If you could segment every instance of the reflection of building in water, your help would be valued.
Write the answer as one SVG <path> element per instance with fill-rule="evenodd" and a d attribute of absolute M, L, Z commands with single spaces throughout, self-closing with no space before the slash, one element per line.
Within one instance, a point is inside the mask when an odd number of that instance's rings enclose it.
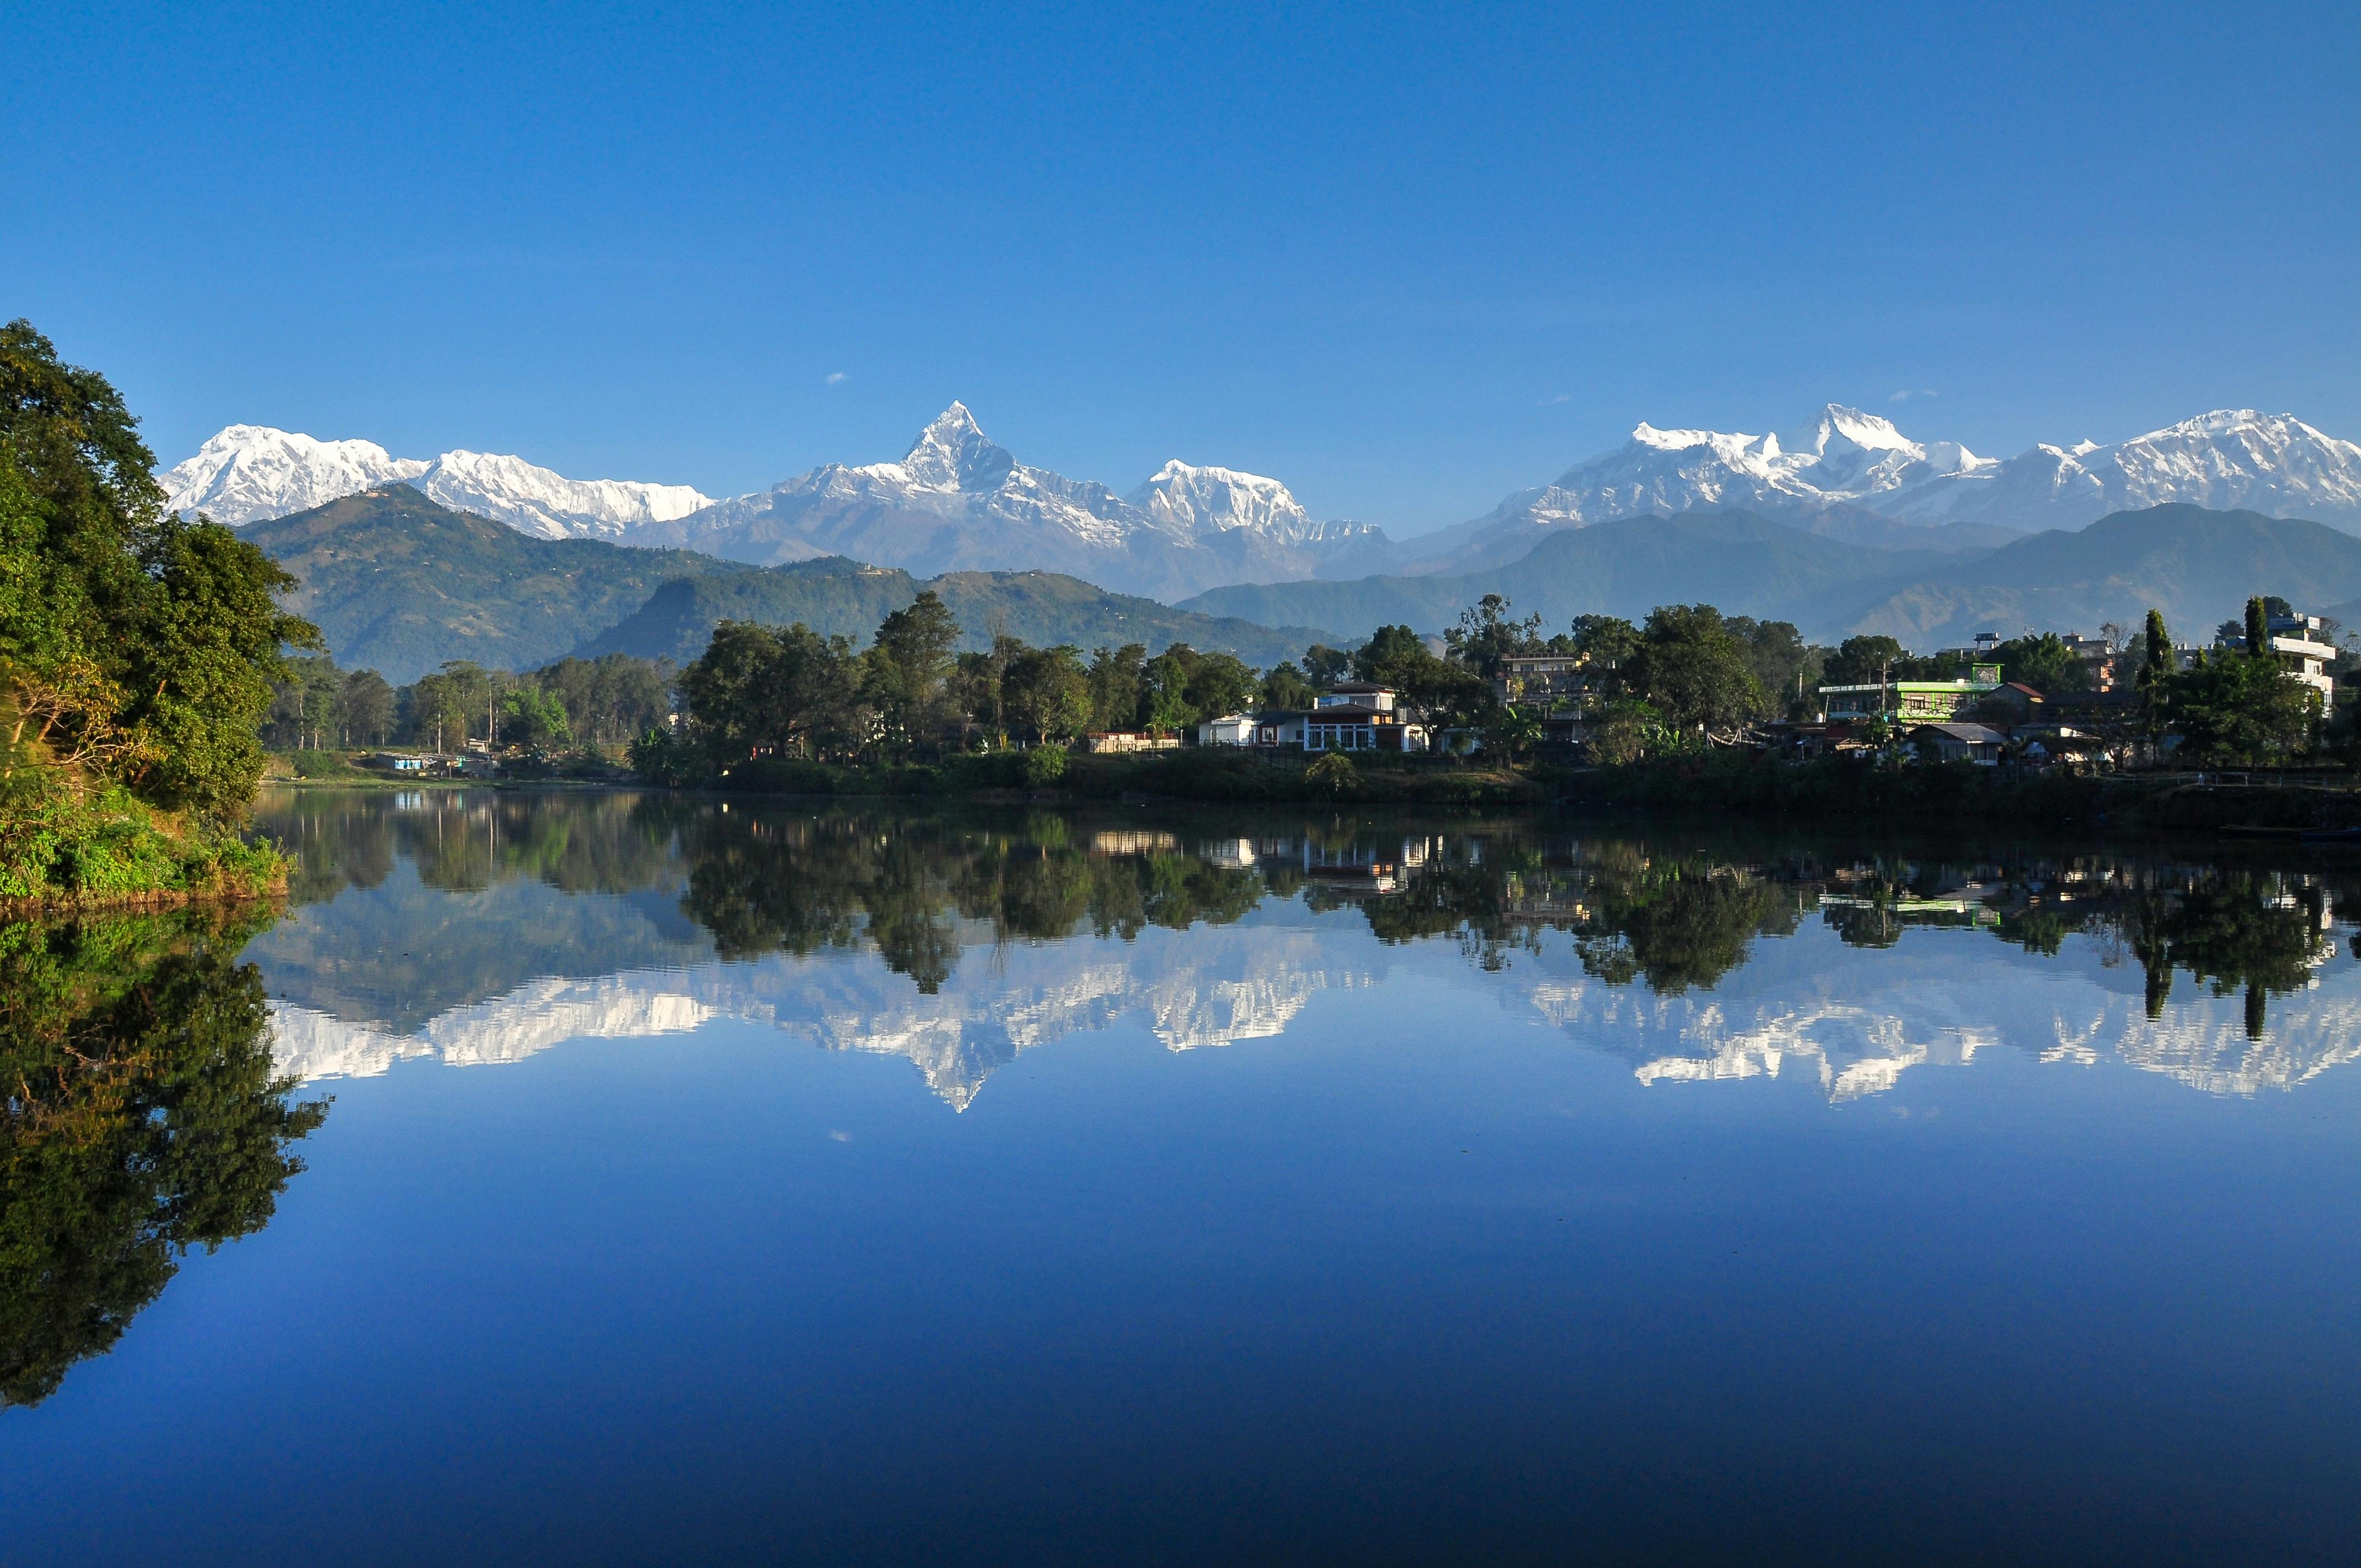
<path fill-rule="evenodd" d="M 548 979 L 440 1015 L 410 1036 L 280 1003 L 274 1008 L 279 1068 L 302 1079 L 381 1074 L 399 1059 L 433 1057 L 453 1066 L 514 1062 L 571 1039 L 677 1034 L 721 1018 L 765 1025 L 834 1049 L 902 1056 L 917 1067 L 935 1093 L 964 1109 L 991 1073 L 1025 1050 L 1076 1032 L 1103 1030 L 1136 1017 L 1172 1051 L 1279 1036 L 1317 991 L 1372 983 L 1369 971 L 1326 961 L 1319 934 L 1296 927 L 1198 927 L 1183 933 L 1152 927 L 1128 943 L 1085 939 L 993 948 L 981 941 L 934 994 L 924 994 L 869 954 L 807 961 L 784 958 L 579 980 Z"/>

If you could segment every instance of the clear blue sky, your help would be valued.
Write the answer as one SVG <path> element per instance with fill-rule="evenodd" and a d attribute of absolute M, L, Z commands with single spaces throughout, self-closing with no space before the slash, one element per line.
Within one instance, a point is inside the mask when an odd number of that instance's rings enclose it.
<path fill-rule="evenodd" d="M 2214 406 L 2259 405 L 2361 439 L 2361 51 L 2350 6 L 1569 7 L 1158 7 L 39 6 L 13 3 L 0 59 L 0 315 L 24 314 L 126 389 L 166 463 L 231 421 L 377 439 L 402 455 L 511 450 L 574 476 L 661 479 L 736 493 L 829 460 L 884 459 L 954 396 L 1023 459 L 1126 488 L 1171 455 L 1279 475 L 1320 515 L 1361 517 L 1408 532 L 1462 519 L 1622 439 L 1634 421 L 1763 431 L 1838 400 L 2001 455 L 2041 439 L 2116 439 Z"/>

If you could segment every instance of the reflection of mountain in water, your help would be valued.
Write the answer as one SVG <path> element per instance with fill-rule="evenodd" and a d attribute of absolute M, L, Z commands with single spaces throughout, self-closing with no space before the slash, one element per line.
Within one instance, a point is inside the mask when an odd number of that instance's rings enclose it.
<path fill-rule="evenodd" d="M 405 1056 L 467 1063 L 515 1060 L 569 1038 L 678 1033 L 719 1017 L 753 1022 L 824 1046 L 906 1056 L 955 1106 L 968 1103 L 990 1072 L 1034 1044 L 1134 1019 L 1176 1049 L 1279 1035 L 1320 990 L 1370 982 L 1390 947 L 1455 942 L 1470 982 L 1627 1060 L 1648 1084 L 1809 1073 L 1833 1101 L 1883 1092 L 1916 1064 L 1960 1065 L 2000 1045 L 2059 1064 L 2115 1058 L 2216 1093 L 2291 1086 L 2351 1058 L 2361 1031 L 2356 966 L 2335 955 L 2338 910 L 2361 909 L 2361 885 L 2299 870 L 2013 849 L 1917 855 L 1806 839 L 1585 834 L 1537 823 L 1408 824 L 1235 812 L 1122 817 L 553 796 L 304 796 L 269 827 L 304 852 L 303 908 L 251 949 L 279 996 L 280 1059 L 304 1076 L 380 1071 Z"/>
<path fill-rule="evenodd" d="M 716 1018 L 757 1023 L 829 1048 L 903 1056 L 917 1065 L 936 1094 L 963 1109 L 992 1072 L 1028 1047 L 1136 1018 L 1175 1051 L 1279 1035 L 1316 990 L 1371 982 L 1369 973 L 1324 961 L 1318 932 L 1260 923 L 1186 933 L 1151 929 L 1131 941 L 1088 939 L 990 948 L 979 943 L 928 992 L 871 957 L 816 964 L 783 958 L 579 979 L 539 979 L 501 996 L 449 1011 L 410 1035 L 283 1003 L 276 1010 L 282 1068 L 303 1078 L 383 1072 L 397 1059 L 429 1056 L 456 1066 L 515 1061 L 570 1039 L 685 1033 Z"/>

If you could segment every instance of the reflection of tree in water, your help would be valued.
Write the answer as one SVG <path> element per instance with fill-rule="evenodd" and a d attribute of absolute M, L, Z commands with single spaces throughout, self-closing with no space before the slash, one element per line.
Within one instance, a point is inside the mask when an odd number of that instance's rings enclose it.
<path fill-rule="evenodd" d="M 708 810 L 684 827 L 681 845 L 689 867 L 684 911 L 712 933 L 722 958 L 740 959 L 781 950 L 802 954 L 864 940 L 924 993 L 934 994 L 955 969 L 962 950 L 962 922 L 986 923 L 997 941 L 1060 941 L 1082 931 L 1130 939 L 1146 927 L 1233 921 L 1253 907 L 1266 892 L 1259 877 L 1168 848 L 1115 853 L 1092 849 L 1064 818 L 1038 813 L 1016 821 L 945 815 L 832 813 L 785 820 L 755 812 L 727 814 Z"/>
<path fill-rule="evenodd" d="M 2187 877 L 2178 885 L 2145 885 L 2104 914 L 2147 973 L 2147 1014 L 2158 1018 L 2172 989 L 2174 969 L 2183 969 L 2218 997 L 2244 991 L 2246 1031 L 2251 1039 L 2263 1036 L 2269 996 L 2292 994 L 2308 984 L 2312 967 L 2332 949 L 2324 930 L 2325 892 L 2317 883 L 2291 887 L 2277 875 L 2238 872 Z"/>
<path fill-rule="evenodd" d="M 476 892 L 513 878 L 536 879 L 566 893 L 626 893 L 656 884 L 673 872 L 674 832 L 693 811 L 665 800 L 617 795 L 500 793 L 484 790 L 294 791 L 267 798 L 256 817 L 256 828 L 293 852 L 297 862 L 289 891 L 296 905 L 324 901 L 347 886 L 368 889 L 382 883 L 399 859 L 411 860 L 423 884 L 444 892 Z"/>
<path fill-rule="evenodd" d="M 293 1082 L 274 1076 L 260 973 L 233 958 L 253 928 L 193 916 L 102 917 L 75 924 L 21 923 L 0 929 L 0 1076 L 9 1091 L 0 1127 L 0 1402 L 31 1405 L 51 1394 L 74 1362 L 109 1350 L 137 1313 L 159 1294 L 189 1246 L 214 1248 L 264 1226 L 289 1179 L 302 1168 L 288 1147 L 321 1124 L 325 1102 L 290 1103 Z"/>

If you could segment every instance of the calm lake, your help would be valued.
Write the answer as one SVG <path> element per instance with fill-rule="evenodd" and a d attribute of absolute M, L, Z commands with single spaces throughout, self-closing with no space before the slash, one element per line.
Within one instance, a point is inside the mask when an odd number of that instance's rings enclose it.
<path fill-rule="evenodd" d="M 8 1562 L 1488 1562 L 1679 1555 L 2189 1560 L 2361 1557 L 2361 856 L 2348 850 L 1726 832 L 1554 817 L 1433 819 L 1316 809 L 1066 813 L 390 790 L 267 796 L 259 822 L 302 857 L 289 908 L 273 925 L 218 932 L 137 987 L 138 1028 L 250 1047 L 296 1087 L 207 1069 L 145 1112 L 171 1236 L 228 1242 L 6 1281 L 11 1407 L 0 1410 L 0 1559 Z M 61 1212 L 97 1235 L 104 1203 L 19 1177 L 0 1254 Z"/>

